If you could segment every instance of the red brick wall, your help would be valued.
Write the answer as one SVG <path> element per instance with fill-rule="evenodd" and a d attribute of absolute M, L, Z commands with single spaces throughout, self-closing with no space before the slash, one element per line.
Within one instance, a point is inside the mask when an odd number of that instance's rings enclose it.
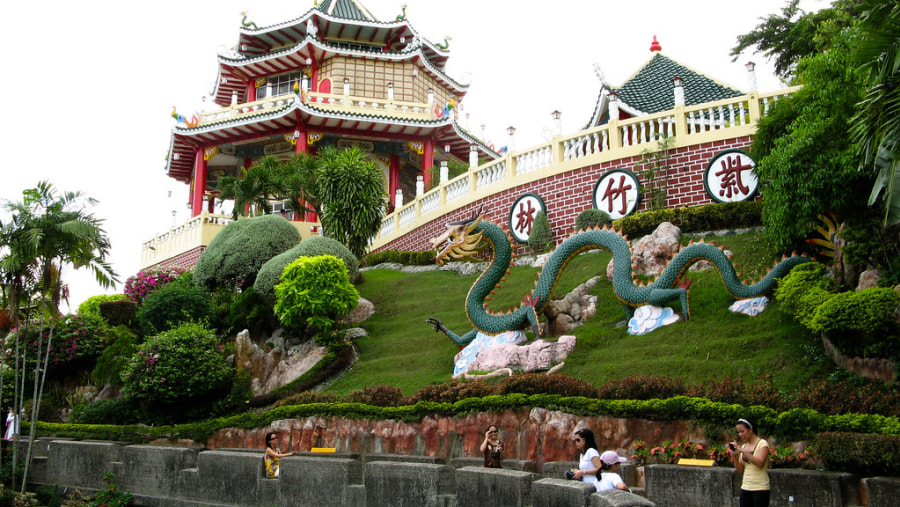
<path fill-rule="evenodd" d="M 469 217 L 483 204 L 487 219 L 508 229 L 508 212 L 515 201 L 524 192 L 534 192 L 542 198 L 547 208 L 548 219 L 554 234 L 554 240 L 558 242 L 568 234 L 580 212 L 593 206 L 592 199 L 593 187 L 602 174 L 611 169 L 627 169 L 639 176 L 642 157 L 636 156 L 581 168 L 506 190 L 440 217 L 389 243 L 377 250 L 424 251 L 431 249 L 428 240 L 443 233 L 447 223 Z M 747 148 L 753 139 L 749 137 L 741 137 L 730 140 L 719 141 L 672 150 L 667 203 L 668 207 L 696 206 L 714 203 L 704 190 L 703 176 L 708 164 L 716 154 L 726 149 Z M 640 210 L 646 209 L 647 199 L 642 197 Z M 641 185 L 645 187 L 646 183 L 641 177 Z"/>
<path fill-rule="evenodd" d="M 163 261 L 153 266 L 165 268 L 176 267 L 188 270 L 192 270 L 196 264 L 199 257 L 206 247 L 204 246 L 200 246 Z"/>

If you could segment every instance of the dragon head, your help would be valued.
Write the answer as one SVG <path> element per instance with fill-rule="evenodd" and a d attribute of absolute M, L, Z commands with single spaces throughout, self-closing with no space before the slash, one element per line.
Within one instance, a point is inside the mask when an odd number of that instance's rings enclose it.
<path fill-rule="evenodd" d="M 463 260 L 472 259 L 483 247 L 481 241 L 483 232 L 474 232 L 483 217 L 480 210 L 469 219 L 448 223 L 446 233 L 430 240 L 431 245 L 437 252 L 434 260 L 438 265 L 442 265 L 452 260 Z"/>

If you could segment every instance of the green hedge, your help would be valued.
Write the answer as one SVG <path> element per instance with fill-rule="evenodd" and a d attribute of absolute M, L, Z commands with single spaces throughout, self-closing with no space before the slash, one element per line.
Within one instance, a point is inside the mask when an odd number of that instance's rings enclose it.
<path fill-rule="evenodd" d="M 789 440 L 808 439 L 822 432 L 852 432 L 900 436 L 900 418 L 867 414 L 825 415 L 810 409 L 794 409 L 781 413 L 765 407 L 714 402 L 707 399 L 678 396 L 663 400 L 604 400 L 573 396 L 569 397 L 552 394 L 529 395 L 516 393 L 463 399 L 454 403 L 422 401 L 401 407 L 381 407 L 359 403 L 318 403 L 277 407 L 262 413 L 249 413 L 176 426 L 144 427 L 104 425 L 76 425 L 38 422 L 39 434 L 67 437 L 131 440 L 143 442 L 157 438 L 191 438 L 202 442 L 217 430 L 230 427 L 251 428 L 264 427 L 279 419 L 302 418 L 316 416 L 416 421 L 433 414 L 456 416 L 482 412 L 496 412 L 527 407 L 538 407 L 586 416 L 605 416 L 659 420 L 688 420 L 717 427 L 730 426 L 740 417 L 755 419 L 766 434 Z"/>
<path fill-rule="evenodd" d="M 651 233 L 663 222 L 670 222 L 681 228 L 682 232 L 697 232 L 713 230 L 761 226 L 762 201 L 745 201 L 741 202 L 711 204 L 707 206 L 671 208 L 642 212 L 617 219 L 612 223 L 624 234 L 632 238 L 638 238 Z"/>

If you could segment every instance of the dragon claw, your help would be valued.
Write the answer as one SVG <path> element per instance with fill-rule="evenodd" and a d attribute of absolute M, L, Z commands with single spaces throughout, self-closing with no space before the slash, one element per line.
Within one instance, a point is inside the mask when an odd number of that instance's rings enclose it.
<path fill-rule="evenodd" d="M 690 278 L 684 278 L 678 277 L 676 282 L 679 288 L 681 288 L 687 290 L 689 289 L 694 279 Z"/>

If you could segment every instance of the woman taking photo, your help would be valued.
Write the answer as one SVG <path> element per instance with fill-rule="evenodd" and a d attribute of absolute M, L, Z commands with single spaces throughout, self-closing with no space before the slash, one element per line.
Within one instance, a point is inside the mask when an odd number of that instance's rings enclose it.
<path fill-rule="evenodd" d="M 484 456 L 484 467 L 491 468 L 502 468 L 501 460 L 502 458 L 502 442 L 499 438 L 499 428 L 495 425 L 490 425 L 486 431 L 484 440 L 480 446 L 480 450 Z"/>
<path fill-rule="evenodd" d="M 743 474 L 740 496 L 740 507 L 768 507 L 770 498 L 770 486 L 767 471 L 768 465 L 769 443 L 757 435 L 754 426 L 746 419 L 741 418 L 736 424 L 736 428 L 741 444 L 734 442 L 729 443 L 729 451 L 736 470 Z"/>
<path fill-rule="evenodd" d="M 278 478 L 280 473 L 279 466 L 280 458 L 295 455 L 297 452 L 281 453 L 278 447 L 278 437 L 275 432 L 271 432 L 266 435 L 266 453 L 264 459 L 267 477 L 271 479 Z"/>
<path fill-rule="evenodd" d="M 596 475 L 602 464 L 599 453 L 596 448 L 595 438 L 593 432 L 589 429 L 583 428 L 576 431 L 573 437 L 573 441 L 579 453 L 579 469 L 573 471 L 573 479 L 593 484 L 596 480 Z"/>

